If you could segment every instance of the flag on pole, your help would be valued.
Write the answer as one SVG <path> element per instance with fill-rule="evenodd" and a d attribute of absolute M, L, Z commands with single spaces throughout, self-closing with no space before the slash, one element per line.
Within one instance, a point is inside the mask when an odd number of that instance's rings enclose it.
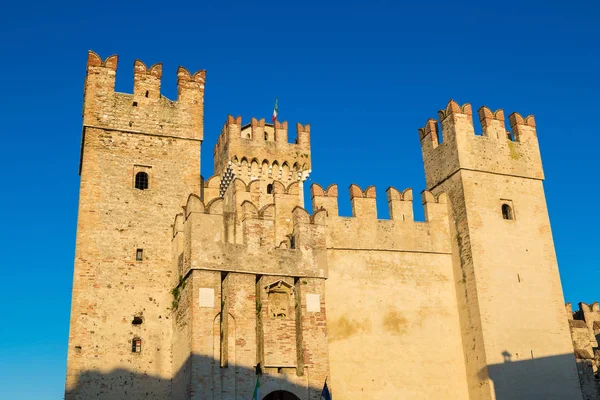
<path fill-rule="evenodd" d="M 327 378 L 326 378 L 323 389 L 321 395 L 321 400 L 331 400 L 331 396 L 327 385 Z"/>
<path fill-rule="evenodd" d="M 272 122 L 275 122 L 277 118 L 278 114 L 278 100 L 276 97 L 276 100 L 273 112 L 272 118 Z"/>
<path fill-rule="evenodd" d="M 259 377 L 257 376 L 256 384 L 255 387 L 253 395 L 253 400 L 261 400 L 260 395 L 260 388 Z"/>

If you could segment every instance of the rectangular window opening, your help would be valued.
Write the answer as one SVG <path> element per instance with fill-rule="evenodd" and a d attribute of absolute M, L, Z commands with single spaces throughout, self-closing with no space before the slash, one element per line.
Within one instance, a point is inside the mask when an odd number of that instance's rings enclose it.
<path fill-rule="evenodd" d="M 136 261 L 142 261 L 143 259 L 143 249 L 138 248 L 136 251 Z"/>
<path fill-rule="evenodd" d="M 132 341 L 132 352 L 135 353 L 141 353 L 141 339 L 139 338 L 134 338 Z"/>

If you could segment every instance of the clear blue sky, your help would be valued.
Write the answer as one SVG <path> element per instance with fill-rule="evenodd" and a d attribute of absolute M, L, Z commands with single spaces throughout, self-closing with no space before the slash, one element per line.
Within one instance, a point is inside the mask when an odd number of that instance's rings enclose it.
<path fill-rule="evenodd" d="M 170 2 L 138 1 L 131 4 L 109 0 L 100 2 L 3 2 L 0 8 L 1 169 L 4 183 L 1 197 L 0 263 L 0 399 L 62 399 L 64 380 L 76 225 L 83 83 L 88 48 L 105 57 L 116 52 L 120 56 L 116 90 L 131 92 L 133 59 L 137 58 L 148 64 L 163 61 L 163 95 L 176 98 L 176 67 L 181 64 L 191 70 L 207 69 L 205 135 L 202 166 L 204 176 L 212 174 L 212 148 L 227 114 L 269 118 L 275 97 L 279 97 L 280 119 L 312 124 L 313 182 L 340 184 L 342 213 L 350 214 L 346 188 L 352 183 L 377 186 L 380 207 L 385 210 L 385 188 L 391 185 L 401 189 L 412 186 L 417 194 L 425 185 L 417 130 L 452 98 L 463 103 L 535 115 L 547 179 L 545 186 L 566 300 L 574 302 L 600 300 L 599 229 L 598 141 L 599 80 L 600 3 L 596 1 L 473 1 L 419 2 L 369 1 L 235 2 L 219 1 Z"/>

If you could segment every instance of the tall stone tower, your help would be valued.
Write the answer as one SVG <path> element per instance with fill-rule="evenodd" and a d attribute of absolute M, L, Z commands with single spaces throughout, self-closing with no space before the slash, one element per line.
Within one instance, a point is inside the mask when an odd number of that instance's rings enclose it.
<path fill-rule="evenodd" d="M 281 243 L 292 231 L 291 211 L 297 206 L 304 207 L 304 192 L 303 183 L 311 172 L 310 125 L 296 124 L 296 139 L 294 143 L 288 143 L 288 122 L 275 121 L 274 124 L 266 124 L 264 119 L 252 118 L 250 123 L 242 125 L 242 117 L 228 116 L 214 149 L 214 172 L 225 177 L 229 173 L 246 184 L 252 183 L 251 191 L 255 193 L 251 200 L 260 208 L 270 204 L 275 204 L 275 214 L 278 219 L 276 225 L 276 242 Z M 238 243 L 242 238 L 238 235 Z"/>
<path fill-rule="evenodd" d="M 248 183 L 254 180 L 260 180 L 260 192 L 264 194 L 271 194 L 271 189 L 267 190 L 269 185 L 277 180 L 287 186 L 297 181 L 299 188 L 299 204 L 303 206 L 303 183 L 311 172 L 310 155 L 310 125 L 296 124 L 296 138 L 295 143 L 288 143 L 288 122 L 275 121 L 274 124 L 267 124 L 264 119 L 252 118 L 250 123 L 242 126 L 241 117 L 235 118 L 229 115 L 214 150 L 214 170 L 216 174 L 225 172 L 229 166 L 237 177 Z M 268 200 L 272 196 L 263 196 L 260 201 L 261 205 Z"/>
<path fill-rule="evenodd" d="M 272 393 L 273 398 L 317 400 L 324 381 L 329 375 L 325 303 L 325 282 L 327 275 L 324 222 L 327 211 L 321 210 L 311 217 L 301 205 L 301 186 L 310 169 L 309 125 L 297 125 L 297 143 L 287 143 L 287 122 L 271 124 L 253 118 L 250 124 L 243 125 L 241 117 L 228 116 L 214 150 L 215 175 L 204 182 L 201 195 L 191 194 L 183 211 L 175 217 L 173 225 L 172 257 L 182 279 L 177 284 L 178 299 L 173 311 L 173 370 L 172 399 L 235 399 L 252 398 L 258 372 L 263 395 Z"/>
<path fill-rule="evenodd" d="M 189 193 L 200 193 L 200 150 L 203 137 L 203 104 L 205 72 L 201 71 L 191 74 L 181 66 L 178 71 L 178 100 L 172 101 L 160 95 L 161 63 L 148 68 L 140 61 L 135 61 L 133 94 L 116 93 L 114 89 L 117 64 L 117 55 L 103 60 L 90 50 L 88 57 L 84 99 L 80 173 L 81 179 L 68 356 L 66 399 L 89 399 L 103 393 L 106 399 L 127 393 L 133 398 L 164 399 L 170 396 L 172 332 L 170 286 L 177 273 L 171 263 L 171 246 L 173 215 L 177 214 Z"/>
<path fill-rule="evenodd" d="M 563 297 L 542 181 L 544 177 L 533 116 L 524 118 L 514 112 L 509 118 L 512 136 L 506 132 L 503 110 L 494 112 L 483 106 L 478 112 L 483 130 L 483 136 L 475 135 L 470 104 L 460 106 L 452 100 L 445 109 L 439 112 L 442 140 L 438 138 L 438 122 L 430 119 L 420 133 L 425 168 L 427 188 L 435 194 L 445 192 L 449 197 L 454 271 L 470 399 L 581 399 L 568 325 L 564 317 Z"/>

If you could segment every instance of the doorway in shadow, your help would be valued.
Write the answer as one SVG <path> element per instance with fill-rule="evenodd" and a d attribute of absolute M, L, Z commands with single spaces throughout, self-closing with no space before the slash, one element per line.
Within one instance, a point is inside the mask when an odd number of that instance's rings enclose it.
<path fill-rule="evenodd" d="M 269 394 L 265 397 L 264 396 L 263 400 L 300 400 L 298 397 L 291 393 L 286 391 L 280 390 L 278 391 L 274 391 Z"/>

